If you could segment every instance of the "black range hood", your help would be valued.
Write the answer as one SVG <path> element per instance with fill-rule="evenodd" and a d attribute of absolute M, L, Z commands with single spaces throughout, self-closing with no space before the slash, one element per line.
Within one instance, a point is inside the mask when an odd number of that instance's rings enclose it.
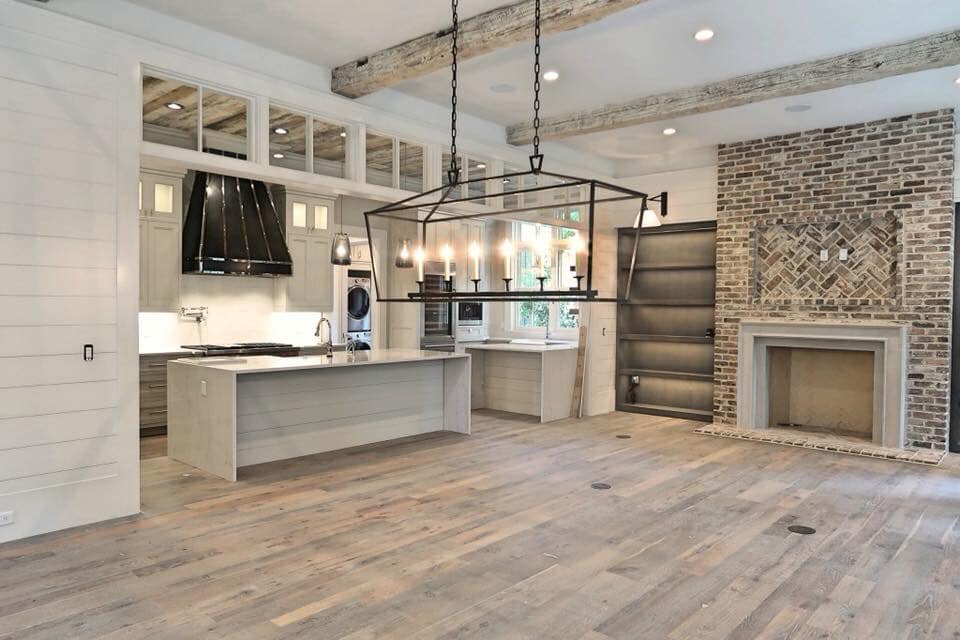
<path fill-rule="evenodd" d="M 197 172 L 183 227 L 183 257 L 182 272 L 188 274 L 275 276 L 292 276 L 292 260 L 285 241 L 283 219 L 275 206 L 271 192 L 264 182 L 204 172 Z"/>

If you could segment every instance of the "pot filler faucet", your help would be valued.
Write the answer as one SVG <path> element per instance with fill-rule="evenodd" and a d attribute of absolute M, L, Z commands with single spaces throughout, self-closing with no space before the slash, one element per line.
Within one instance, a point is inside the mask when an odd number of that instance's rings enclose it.
<path fill-rule="evenodd" d="M 315 337 L 321 337 L 322 331 L 322 325 L 326 323 L 328 336 L 328 340 L 320 345 L 325 348 L 325 356 L 329 358 L 333 358 L 332 331 L 332 327 L 329 321 L 326 317 L 321 316 L 321 317 L 317 324 L 315 331 Z"/>

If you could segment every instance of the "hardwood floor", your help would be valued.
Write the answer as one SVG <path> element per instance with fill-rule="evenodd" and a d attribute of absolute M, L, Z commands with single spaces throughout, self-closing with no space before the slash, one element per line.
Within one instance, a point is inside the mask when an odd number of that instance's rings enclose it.
<path fill-rule="evenodd" d="M 509 414 L 478 412 L 473 436 L 446 435 L 247 468 L 233 485 L 158 456 L 143 460 L 143 516 L 0 545 L 0 639 L 161 638 L 449 639 L 690 640 L 701 638 L 960 638 L 960 476 L 955 468 L 935 468 L 691 434 L 697 423 L 625 413 L 544 425 Z M 788 532 L 792 523 L 815 527 L 813 536 Z M 609 491 L 590 488 L 596 481 L 610 484 Z"/>

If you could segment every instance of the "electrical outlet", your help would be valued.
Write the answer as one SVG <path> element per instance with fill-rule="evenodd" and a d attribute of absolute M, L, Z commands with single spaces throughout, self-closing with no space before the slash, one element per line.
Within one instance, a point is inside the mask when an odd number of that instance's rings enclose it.
<path fill-rule="evenodd" d="M 849 249 L 847 248 L 840 248 L 839 251 L 839 260 L 842 262 L 847 261 L 849 257 Z"/>
<path fill-rule="evenodd" d="M 0 512 L 0 526 L 10 525 L 14 523 L 14 511 L 7 511 L 3 512 Z"/>
<path fill-rule="evenodd" d="M 203 380 L 201 380 L 200 385 L 200 392 L 201 396 L 206 397 L 207 395 L 207 381 Z"/>
<path fill-rule="evenodd" d="M 824 262 L 828 261 L 829 257 L 829 253 L 827 249 L 821 249 L 820 252 L 820 262 Z"/>

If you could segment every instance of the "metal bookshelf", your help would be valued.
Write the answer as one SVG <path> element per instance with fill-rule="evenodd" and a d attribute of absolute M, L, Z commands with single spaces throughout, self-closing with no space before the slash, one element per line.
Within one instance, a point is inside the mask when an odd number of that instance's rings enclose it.
<path fill-rule="evenodd" d="M 621 299 L 617 312 L 617 357 L 616 406 L 617 410 L 706 421 L 712 421 L 713 388 L 716 227 L 714 221 L 665 225 L 641 230 L 630 292 L 626 291 L 636 233 L 632 228 L 618 229 L 619 295 Z"/>

